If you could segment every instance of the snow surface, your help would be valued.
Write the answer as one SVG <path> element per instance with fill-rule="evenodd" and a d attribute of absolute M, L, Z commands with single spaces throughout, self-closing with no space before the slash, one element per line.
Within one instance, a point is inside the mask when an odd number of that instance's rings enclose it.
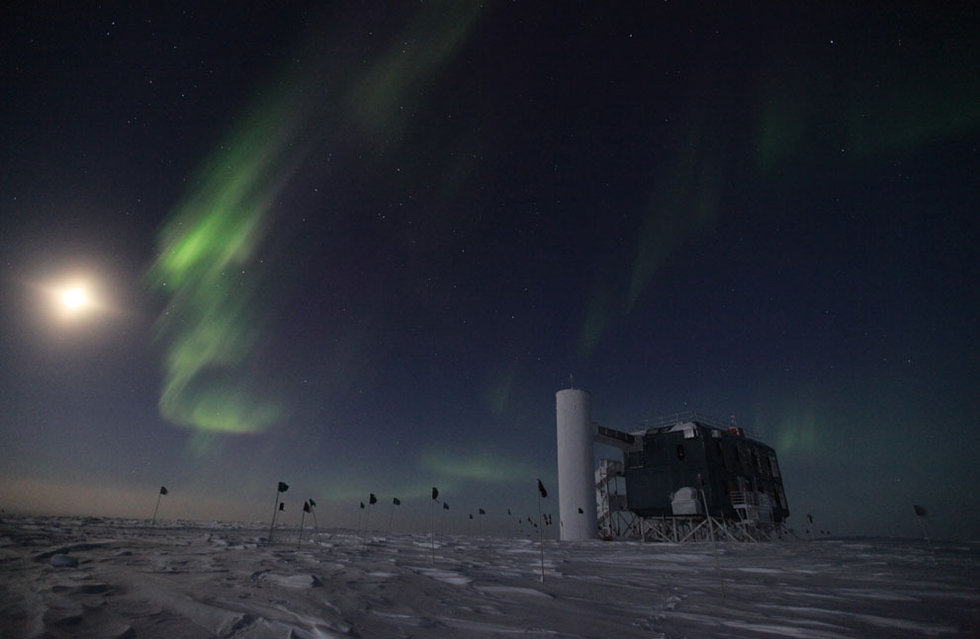
<path fill-rule="evenodd" d="M 297 530 L 276 530 L 273 544 L 265 544 L 268 528 L 261 524 L 166 522 L 150 530 L 145 522 L 115 519 L 6 516 L 0 523 L 0 637 L 233 637 L 602 637 L 980 637 L 979 544 L 875 540 L 830 540 L 760 544 L 660 544 L 632 542 L 544 542 L 544 580 L 537 540 L 415 534 L 360 534 L 348 530 L 308 531 L 297 548 Z"/>

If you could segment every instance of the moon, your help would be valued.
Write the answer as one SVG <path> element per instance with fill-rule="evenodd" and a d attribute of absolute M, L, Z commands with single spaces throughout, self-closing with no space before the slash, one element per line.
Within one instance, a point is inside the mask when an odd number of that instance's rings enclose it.
<path fill-rule="evenodd" d="M 47 268 L 34 279 L 23 281 L 24 286 L 33 290 L 34 311 L 60 332 L 93 329 L 98 326 L 108 326 L 107 322 L 136 316 L 117 305 L 117 292 L 120 280 L 105 269 L 94 266 L 77 266 L 73 268 L 55 267 Z"/>
<path fill-rule="evenodd" d="M 61 302 L 66 310 L 71 311 L 76 311 L 82 309 L 90 304 L 90 299 L 84 287 L 80 286 L 75 286 L 63 291 L 60 296 Z"/>
<path fill-rule="evenodd" d="M 85 321 L 96 315 L 103 315 L 108 309 L 103 301 L 102 287 L 95 281 L 87 277 L 76 277 L 65 281 L 55 282 L 43 287 L 48 296 L 50 311 L 57 320 L 64 322 L 76 323 Z"/>

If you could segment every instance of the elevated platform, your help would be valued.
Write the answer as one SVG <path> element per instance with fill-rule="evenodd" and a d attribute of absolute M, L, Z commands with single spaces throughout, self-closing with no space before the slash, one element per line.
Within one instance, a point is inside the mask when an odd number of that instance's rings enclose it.
<path fill-rule="evenodd" d="M 737 518 L 723 518 L 716 516 L 705 516 L 703 496 L 695 489 L 682 489 L 675 495 L 673 515 L 660 517 L 640 517 L 628 509 L 627 495 L 619 491 L 619 480 L 626 475 L 623 462 L 602 458 L 595 473 L 598 529 L 602 539 L 634 539 L 652 542 L 678 543 L 712 541 L 745 542 L 762 542 L 780 539 L 787 533 L 782 523 L 773 521 L 771 504 L 764 494 L 750 491 L 734 491 L 730 496 Z"/>
<path fill-rule="evenodd" d="M 638 538 L 647 541 L 675 543 L 715 541 L 744 542 L 766 542 L 781 539 L 787 534 L 782 524 L 728 520 L 707 516 L 676 516 L 657 518 L 638 518 L 637 527 Z"/>

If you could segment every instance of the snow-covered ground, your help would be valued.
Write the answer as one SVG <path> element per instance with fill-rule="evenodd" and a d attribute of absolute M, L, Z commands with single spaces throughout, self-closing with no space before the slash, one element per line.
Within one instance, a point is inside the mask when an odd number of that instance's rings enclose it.
<path fill-rule="evenodd" d="M 934 543 L 882 540 L 831 540 L 761 544 L 646 544 L 630 542 L 544 542 L 544 581 L 539 545 L 536 540 L 452 536 L 360 534 L 350 531 L 321 531 L 314 543 L 310 530 L 299 548 L 296 531 L 277 530 L 273 545 L 264 544 L 269 529 L 261 524 L 201 524 L 166 522 L 149 531 L 145 522 L 97 518 L 4 517 L 0 522 L 0 637 L 440 637 L 773 637 L 980 637 L 979 544 L 946 542 Z"/>

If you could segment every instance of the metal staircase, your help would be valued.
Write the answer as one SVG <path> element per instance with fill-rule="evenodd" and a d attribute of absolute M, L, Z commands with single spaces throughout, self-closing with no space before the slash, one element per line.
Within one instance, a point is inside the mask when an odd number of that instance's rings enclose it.
<path fill-rule="evenodd" d="M 636 528 L 637 516 L 628 510 L 625 492 L 621 492 L 619 488 L 619 478 L 625 478 L 624 466 L 621 461 L 606 459 L 600 459 L 598 468 L 595 472 L 595 480 L 598 526 L 600 537 L 609 540 L 625 537 L 636 536 L 638 531 Z"/>

